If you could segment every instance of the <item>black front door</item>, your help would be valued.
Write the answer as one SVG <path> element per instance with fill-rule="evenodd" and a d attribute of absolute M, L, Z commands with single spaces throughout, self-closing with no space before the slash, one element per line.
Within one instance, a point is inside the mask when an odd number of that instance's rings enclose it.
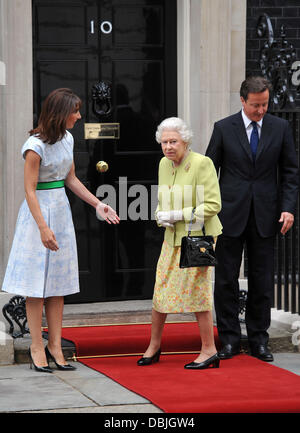
<path fill-rule="evenodd" d="M 78 295 L 67 297 L 65 301 L 70 303 L 152 298 L 156 264 L 159 255 L 163 234 L 153 219 L 153 213 L 156 203 L 156 191 L 158 163 L 161 157 L 160 147 L 155 140 L 156 127 L 163 118 L 177 115 L 176 0 L 62 0 L 58 1 L 33 0 L 34 94 L 34 118 L 38 118 L 42 101 L 51 90 L 60 87 L 70 87 L 83 99 L 82 119 L 71 132 L 75 140 L 74 156 L 77 176 L 91 191 L 105 201 L 114 203 L 122 222 L 117 226 L 111 226 L 97 219 L 94 209 L 84 203 L 68 192 L 72 210 L 77 239 L 81 291 Z M 101 120 L 93 113 L 92 86 L 101 81 L 111 84 L 112 113 Z M 115 122 L 120 124 L 120 139 L 84 139 L 84 123 L 96 123 L 100 121 L 109 123 Z M 95 169 L 98 161 L 106 161 L 110 169 L 104 173 L 100 173 Z"/>

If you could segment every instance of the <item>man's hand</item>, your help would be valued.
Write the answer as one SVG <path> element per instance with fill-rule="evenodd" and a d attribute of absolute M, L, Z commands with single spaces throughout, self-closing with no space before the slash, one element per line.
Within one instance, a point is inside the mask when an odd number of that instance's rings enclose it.
<path fill-rule="evenodd" d="M 294 215 L 288 212 L 282 212 L 279 221 L 281 223 L 283 223 L 281 230 L 281 232 L 284 236 L 287 232 L 292 226 L 294 222 Z"/>

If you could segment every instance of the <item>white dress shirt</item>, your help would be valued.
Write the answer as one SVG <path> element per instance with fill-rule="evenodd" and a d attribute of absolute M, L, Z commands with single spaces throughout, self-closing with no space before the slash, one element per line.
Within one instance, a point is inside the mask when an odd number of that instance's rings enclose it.
<path fill-rule="evenodd" d="M 244 123 L 245 127 L 249 142 L 250 142 L 251 132 L 252 134 L 253 127 L 251 123 L 252 122 L 246 115 L 243 109 L 242 110 L 242 116 Z M 263 117 L 260 121 L 256 122 L 257 124 L 258 134 L 260 139 L 262 125 L 263 121 Z"/>

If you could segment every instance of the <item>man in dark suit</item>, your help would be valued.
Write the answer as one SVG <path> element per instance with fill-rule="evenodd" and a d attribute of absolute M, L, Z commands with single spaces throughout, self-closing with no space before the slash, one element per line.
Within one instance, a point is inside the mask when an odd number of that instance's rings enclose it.
<path fill-rule="evenodd" d="M 248 77 L 241 85 L 240 93 L 242 108 L 240 112 L 215 123 L 211 139 L 206 153 L 214 162 L 219 178 L 222 201 L 222 208 L 219 217 L 223 225 L 223 233 L 218 239 L 216 249 L 218 263 L 215 274 L 215 303 L 218 331 L 222 346 L 219 355 L 221 359 L 228 359 L 240 352 L 240 344 L 241 332 L 239 320 L 239 285 L 238 281 L 244 245 L 246 244 L 248 261 L 248 291 L 245 318 L 250 351 L 252 355 L 266 361 L 273 361 L 273 356 L 267 346 L 269 337 L 267 332 L 271 319 L 271 307 L 274 285 L 274 243 L 277 230 L 281 226 L 281 233 L 285 234 L 293 224 L 298 192 L 298 171 L 296 154 L 292 135 L 287 121 L 267 113 L 271 84 L 262 77 Z"/>

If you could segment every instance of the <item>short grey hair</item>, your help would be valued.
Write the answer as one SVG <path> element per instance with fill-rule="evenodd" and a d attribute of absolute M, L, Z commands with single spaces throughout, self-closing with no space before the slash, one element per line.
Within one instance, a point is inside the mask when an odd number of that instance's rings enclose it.
<path fill-rule="evenodd" d="M 165 130 L 174 131 L 178 132 L 181 137 L 181 138 L 185 143 L 190 144 L 192 140 L 193 133 L 192 131 L 186 123 L 181 119 L 177 117 L 169 117 L 171 118 L 167 118 L 160 123 L 157 128 L 156 135 L 156 141 L 161 144 L 161 139 L 163 131 Z"/>

